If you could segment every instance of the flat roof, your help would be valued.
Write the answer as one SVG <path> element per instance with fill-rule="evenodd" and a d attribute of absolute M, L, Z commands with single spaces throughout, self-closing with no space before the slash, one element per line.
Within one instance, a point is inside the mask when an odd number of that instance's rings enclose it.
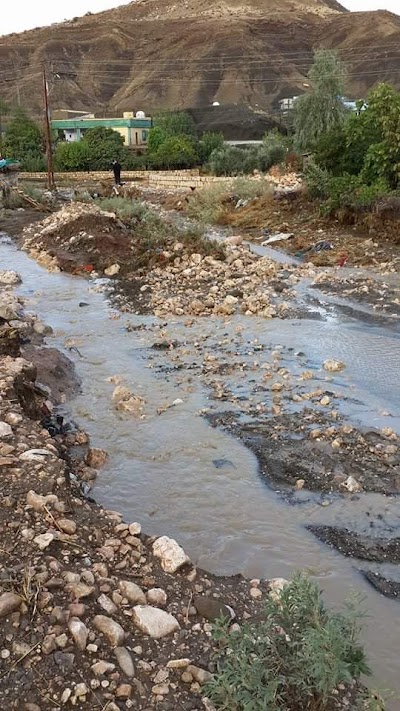
<path fill-rule="evenodd" d="M 149 116 L 145 118 L 121 118 L 109 119 L 105 118 L 77 119 L 53 120 L 51 122 L 51 126 L 55 129 L 83 129 L 94 128 L 99 126 L 111 128 L 140 128 L 147 129 L 152 127 L 152 120 Z"/>

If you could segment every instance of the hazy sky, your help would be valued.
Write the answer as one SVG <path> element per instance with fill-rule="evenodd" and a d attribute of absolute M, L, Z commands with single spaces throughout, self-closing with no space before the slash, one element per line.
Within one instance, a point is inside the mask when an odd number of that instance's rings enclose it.
<path fill-rule="evenodd" d="M 51 3 L 47 0 L 13 0 L 7 3 L 2 0 L 6 6 L 1 13 L 0 22 L 0 35 L 46 25 L 83 15 L 88 11 L 97 12 L 124 4 L 123 0 L 68 0 L 64 7 L 61 3 Z M 400 0 L 342 0 L 342 4 L 354 11 L 384 9 L 400 13 Z"/>

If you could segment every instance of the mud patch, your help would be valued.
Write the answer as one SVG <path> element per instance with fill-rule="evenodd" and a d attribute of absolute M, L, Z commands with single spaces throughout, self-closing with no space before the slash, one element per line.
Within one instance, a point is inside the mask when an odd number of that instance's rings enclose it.
<path fill-rule="evenodd" d="M 379 592 L 386 597 L 392 598 L 400 600 L 400 582 L 395 581 L 386 579 L 385 577 L 376 572 L 370 571 L 361 571 L 368 582 Z"/>
<path fill-rule="evenodd" d="M 397 460 L 390 463 L 372 451 L 382 442 L 386 441 L 378 431 L 364 432 L 338 425 L 337 420 L 333 433 L 331 429 L 332 422 L 328 417 L 306 407 L 301 414 L 283 415 L 277 416 L 269 420 L 241 423 L 236 413 L 209 413 L 205 416 L 213 426 L 223 427 L 241 440 L 256 456 L 260 467 L 260 474 L 272 485 L 294 487 L 298 480 L 304 480 L 304 487 L 311 491 L 330 492 L 334 491 L 345 492 L 344 483 L 350 475 L 360 483 L 362 490 L 387 494 L 400 492 L 400 468 Z M 340 450 L 334 446 L 339 432 L 341 443 Z M 314 433 L 318 433 L 318 437 L 314 437 Z"/>
<path fill-rule="evenodd" d="M 313 533 L 318 539 L 336 549 L 347 557 L 357 558 L 361 560 L 382 563 L 392 563 L 396 564 L 400 563 L 400 538 L 394 538 L 390 539 L 366 536 L 345 528 L 314 525 L 310 525 L 306 528 Z"/>

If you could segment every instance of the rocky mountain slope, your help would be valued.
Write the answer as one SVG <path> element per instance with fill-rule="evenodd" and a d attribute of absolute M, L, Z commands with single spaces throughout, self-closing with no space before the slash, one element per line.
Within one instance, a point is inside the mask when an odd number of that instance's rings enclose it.
<path fill-rule="evenodd" d="M 303 91 L 314 50 L 320 46 L 339 49 L 348 67 L 347 93 L 355 97 L 363 96 L 376 81 L 387 80 L 400 87 L 400 17 L 385 11 L 358 13 L 349 13 L 334 0 L 282 0 L 278 3 L 266 0 L 184 0 L 138 0 L 116 9 L 19 34 L 0 37 L 0 96 L 33 110 L 39 115 L 42 107 L 41 86 L 41 68 L 46 65 L 50 79 L 50 98 L 52 107 L 115 112 L 126 110 L 194 107 L 209 105 L 213 102 L 247 104 L 258 110 L 269 110 L 277 105 L 278 99 Z"/>

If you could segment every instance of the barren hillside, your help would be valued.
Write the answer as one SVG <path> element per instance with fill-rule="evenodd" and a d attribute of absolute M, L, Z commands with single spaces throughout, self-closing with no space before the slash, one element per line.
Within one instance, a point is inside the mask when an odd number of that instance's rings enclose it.
<path fill-rule="evenodd" d="M 138 0 L 120 8 L 19 34 L 0 37 L 0 91 L 3 98 L 30 108 L 39 115 L 41 108 L 41 68 L 46 65 L 49 75 L 51 106 L 100 111 L 113 111 L 204 106 L 214 102 L 247 104 L 257 109 L 271 109 L 279 98 L 303 91 L 314 49 L 320 46 L 338 48 L 349 69 L 347 92 L 355 97 L 362 96 L 376 81 L 387 80 L 400 87 L 400 17 L 384 11 L 372 13 L 349 13 L 334 0 L 222 0 Z"/>

